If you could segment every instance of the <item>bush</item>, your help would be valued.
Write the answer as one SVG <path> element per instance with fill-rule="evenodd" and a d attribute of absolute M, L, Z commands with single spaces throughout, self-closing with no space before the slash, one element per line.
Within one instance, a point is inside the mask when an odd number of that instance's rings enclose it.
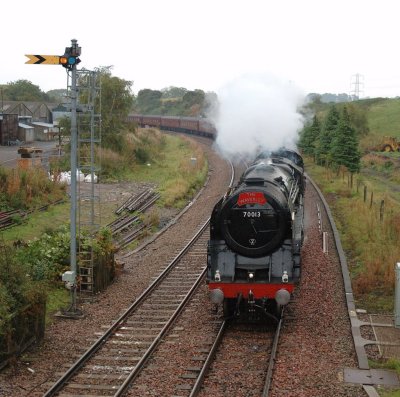
<path fill-rule="evenodd" d="M 102 180 L 117 180 L 123 175 L 124 169 L 124 157 L 120 154 L 109 149 L 101 149 L 101 176 Z"/>
<path fill-rule="evenodd" d="M 20 262 L 25 264 L 26 270 L 29 274 L 32 280 L 52 284 L 55 282 L 60 282 L 62 274 L 70 268 L 70 232 L 66 225 L 57 230 L 45 233 L 39 238 L 27 243 L 26 245 L 17 251 L 16 256 Z M 89 250 L 92 246 L 94 252 L 100 257 L 112 254 L 114 250 L 111 231 L 106 228 L 102 228 L 93 240 L 88 236 L 83 237 L 80 243 L 83 250 Z"/>
<path fill-rule="evenodd" d="M 17 257 L 20 263 L 26 263 L 31 278 L 36 281 L 42 281 L 59 280 L 60 276 L 67 269 L 69 262 L 70 233 L 65 226 L 56 232 L 43 234 L 40 238 L 30 242 L 24 247 L 17 251 Z"/>
<path fill-rule="evenodd" d="M 23 312 L 29 307 L 31 311 L 38 305 L 42 305 L 46 300 L 46 290 L 41 283 L 35 282 L 30 275 L 28 269 L 24 262 L 18 262 L 15 258 L 14 252 L 9 247 L 3 246 L 0 249 L 1 253 L 0 258 L 0 343 L 1 347 L 6 339 L 10 339 L 15 330 L 11 320 Z"/>
<path fill-rule="evenodd" d="M 138 163 L 140 164 L 144 164 L 148 162 L 150 158 L 149 152 L 144 149 L 145 148 L 138 147 L 140 148 L 135 149 L 134 154 L 135 152 L 135 157 Z"/>

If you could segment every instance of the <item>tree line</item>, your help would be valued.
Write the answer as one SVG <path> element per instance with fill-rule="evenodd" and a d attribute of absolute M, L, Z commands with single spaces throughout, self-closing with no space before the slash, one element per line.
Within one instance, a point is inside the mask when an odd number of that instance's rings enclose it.
<path fill-rule="evenodd" d="M 134 112 L 141 114 L 150 114 L 176 116 L 199 117 L 204 116 L 209 112 L 212 106 L 216 101 L 216 94 L 211 92 L 205 92 L 200 89 L 191 90 L 181 87 L 175 87 L 172 86 L 159 90 L 144 89 L 139 91 L 137 97 L 135 97 L 133 108 Z"/>
<path fill-rule="evenodd" d="M 359 149 L 359 134 L 352 121 L 351 114 L 346 105 L 339 110 L 337 106 L 332 105 L 325 116 L 320 120 L 316 114 L 312 119 L 303 129 L 300 133 L 298 145 L 301 151 L 306 155 L 313 157 L 317 163 L 338 170 L 342 167 L 346 167 L 349 172 L 354 173 L 360 171 L 360 167 L 361 153 Z"/>
<path fill-rule="evenodd" d="M 133 82 L 122 79 L 112 75 L 112 67 L 101 67 L 96 70 L 101 74 L 102 98 L 102 114 L 114 112 L 113 118 L 123 116 L 131 112 L 145 114 L 200 117 L 206 114 L 211 105 L 216 99 L 216 94 L 211 92 L 205 92 L 201 89 L 189 90 L 185 88 L 172 86 L 164 88 L 160 90 L 144 89 L 140 90 L 136 96 L 132 91 Z M 40 87 L 25 79 L 15 81 L 4 84 L 0 84 L 0 101 L 19 101 L 40 102 L 65 103 L 69 101 L 68 96 L 67 89 L 55 89 L 47 92 L 43 92 Z M 116 126 L 111 126 L 114 130 Z"/>
<path fill-rule="evenodd" d="M 199 89 L 191 90 L 181 87 L 169 87 L 159 90 L 143 89 L 135 96 L 132 90 L 133 82 L 112 75 L 112 67 L 102 67 L 97 69 L 100 75 L 101 85 L 101 98 L 97 99 L 101 105 L 103 146 L 112 148 L 120 153 L 123 149 L 121 136 L 128 130 L 125 121 L 129 113 L 199 117 L 206 116 L 217 102 L 217 95 L 211 92 L 207 93 Z M 351 104 L 341 105 L 331 105 L 327 113 L 318 111 L 320 105 L 319 101 L 313 101 L 311 106 L 316 114 L 300 133 L 299 146 L 303 153 L 312 157 L 319 163 L 337 169 L 344 165 L 350 172 L 358 172 L 360 168 L 359 136 L 368 133 L 368 126 L 364 112 Z M 47 101 L 64 102 L 68 100 L 66 90 L 53 90 L 46 93 L 42 92 L 39 87 L 26 80 L 19 80 L 5 85 L 0 85 L 2 100 L 37 101 Z M 65 136 L 69 131 L 69 119 L 61 121 L 60 125 L 63 129 Z"/>
<path fill-rule="evenodd" d="M 21 79 L 16 81 L 5 84 L 0 84 L 0 97 L 1 102 L 5 101 L 9 101 L 42 102 L 56 102 L 57 98 L 50 93 L 46 93 L 41 90 L 40 87 L 25 79 Z"/>
<path fill-rule="evenodd" d="M 96 69 L 100 76 L 101 88 L 101 95 L 95 104 L 102 116 L 102 130 L 103 146 L 121 152 L 123 143 L 121 136 L 129 130 L 126 121 L 128 114 L 133 113 L 176 116 L 202 117 L 207 113 L 216 99 L 216 93 L 207 93 L 199 89 L 191 90 L 181 87 L 170 86 L 161 90 L 141 89 L 136 96 L 132 91 L 133 82 L 112 75 L 112 67 L 101 67 Z M 25 101 L 48 102 L 63 104 L 70 101 L 67 90 L 63 89 L 52 90 L 45 93 L 36 85 L 27 80 L 19 80 L 0 86 L 1 101 Z M 59 125 L 62 129 L 64 135 L 70 135 L 70 121 L 67 117 L 59 121 Z"/>

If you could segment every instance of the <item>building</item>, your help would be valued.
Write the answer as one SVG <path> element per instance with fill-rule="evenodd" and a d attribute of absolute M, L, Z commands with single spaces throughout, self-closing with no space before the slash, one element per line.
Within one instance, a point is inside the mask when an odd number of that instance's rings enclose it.
<path fill-rule="evenodd" d="M 11 145 L 18 144 L 18 114 L 0 114 L 0 145 Z"/>
<path fill-rule="evenodd" d="M 52 123 L 53 120 L 52 109 L 58 105 L 54 104 L 39 102 L 31 102 L 9 101 L 4 101 L 3 106 L 3 114 L 18 114 L 18 116 L 24 117 L 31 116 L 32 121 Z"/>
<path fill-rule="evenodd" d="M 18 130 L 18 137 L 19 141 L 26 143 L 30 143 L 34 141 L 35 139 L 35 131 L 34 127 L 24 120 L 28 119 L 24 116 L 23 118 L 19 117 Z"/>
<path fill-rule="evenodd" d="M 58 137 L 59 133 L 59 128 L 52 123 L 38 122 L 32 122 L 32 124 L 34 128 L 34 132 L 35 140 L 40 141 L 50 141 L 55 139 L 55 137 Z"/>
<path fill-rule="evenodd" d="M 63 117 L 70 117 L 70 111 L 62 104 L 35 102 L 3 101 L 2 106 L 2 115 L 0 112 L 0 145 L 10 145 L 24 143 L 30 143 L 34 141 L 49 141 L 58 138 L 59 133 L 58 120 Z"/>

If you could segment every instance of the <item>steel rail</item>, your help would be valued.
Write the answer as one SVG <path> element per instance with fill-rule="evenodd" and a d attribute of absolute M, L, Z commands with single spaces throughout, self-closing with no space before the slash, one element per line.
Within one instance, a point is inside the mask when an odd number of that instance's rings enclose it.
<path fill-rule="evenodd" d="M 203 225 L 195 235 L 169 264 L 166 268 L 148 287 L 136 300 L 116 321 L 67 371 L 64 375 L 59 378 L 56 382 L 42 397 L 49 397 L 54 395 L 59 392 L 62 388 L 75 374 L 97 351 L 124 322 L 136 309 L 164 279 L 189 249 L 205 230 L 209 223 L 210 217 Z"/>
<path fill-rule="evenodd" d="M 262 393 L 262 397 L 267 397 L 272 383 L 272 379 L 273 371 L 275 364 L 276 356 L 278 348 L 278 345 L 281 329 L 283 322 L 284 309 L 282 309 L 281 316 L 276 329 L 272 347 L 270 358 L 267 371 L 266 378 L 263 391 Z"/>
<path fill-rule="evenodd" d="M 143 198 L 150 190 L 151 189 L 147 189 L 140 193 L 135 195 L 131 195 L 115 212 L 117 215 L 121 214 L 123 210 L 128 208 L 131 205 L 137 202 Z"/>
<path fill-rule="evenodd" d="M 207 269 L 205 267 L 202 272 L 197 279 L 183 300 L 159 333 L 155 338 L 147 350 L 131 372 L 117 391 L 114 395 L 114 397 L 118 397 L 122 395 L 141 371 L 144 367 L 147 361 L 150 356 L 154 351 L 160 342 L 161 339 L 171 327 L 174 323 L 177 317 L 178 317 L 185 307 L 202 280 L 204 279 L 205 275 Z"/>
<path fill-rule="evenodd" d="M 227 324 L 227 320 L 224 320 L 222 323 L 214 342 L 199 374 L 193 387 L 189 397 L 196 397 L 199 393 L 205 377 L 213 360 L 217 350 L 221 343 Z"/>
<path fill-rule="evenodd" d="M 122 237 L 119 241 L 115 242 L 116 248 L 116 250 L 120 250 L 124 248 L 129 244 L 136 239 L 142 230 L 146 228 L 147 231 L 149 229 L 144 224 L 140 224 L 138 227 L 123 236 Z"/>

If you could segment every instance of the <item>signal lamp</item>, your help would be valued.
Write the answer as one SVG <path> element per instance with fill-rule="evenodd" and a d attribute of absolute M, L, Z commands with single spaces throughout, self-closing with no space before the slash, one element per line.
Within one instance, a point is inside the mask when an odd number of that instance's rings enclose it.
<path fill-rule="evenodd" d="M 73 65 L 78 65 L 76 64 L 80 63 L 80 59 L 78 57 L 65 54 L 64 56 L 60 56 L 59 61 L 60 64 L 64 67 L 68 69 L 72 69 Z"/>

